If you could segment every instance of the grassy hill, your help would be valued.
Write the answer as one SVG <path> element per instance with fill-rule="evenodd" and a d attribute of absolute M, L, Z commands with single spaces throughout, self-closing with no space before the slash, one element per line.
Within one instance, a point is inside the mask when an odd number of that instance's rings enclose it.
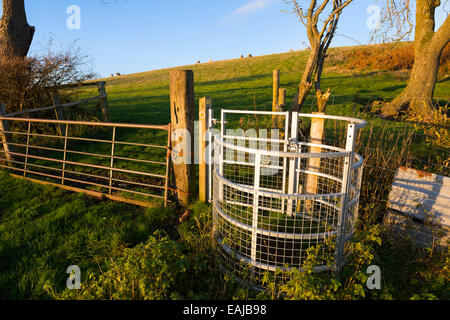
<path fill-rule="evenodd" d="M 136 298 L 127 286 L 119 288 L 121 275 L 129 276 L 126 285 L 141 285 L 163 298 L 245 298 L 238 284 L 232 281 L 221 282 L 209 241 L 210 209 L 207 205 L 194 204 L 192 218 L 177 228 L 175 217 L 182 213 L 173 209 L 144 209 L 128 205 L 96 200 L 49 187 L 14 179 L 0 171 L 0 298 L 34 299 L 39 298 Z M 441 147 L 431 148 L 421 128 L 416 140 L 407 134 L 416 129 L 411 125 L 384 122 L 365 111 L 373 100 L 390 100 L 406 86 L 407 72 L 356 72 L 346 69 L 345 52 L 354 48 L 333 48 L 324 71 L 322 86 L 333 90 L 327 114 L 360 116 L 369 120 L 367 140 L 373 143 L 362 148 L 368 161 L 366 169 L 366 182 L 361 208 L 367 221 L 376 222 L 376 215 L 383 210 L 383 200 L 389 187 L 388 175 L 380 175 L 380 168 L 391 173 L 405 158 L 403 154 L 414 152 L 415 158 L 434 156 L 432 163 L 446 157 Z M 272 103 L 272 70 L 281 70 L 281 86 L 287 89 L 288 103 L 294 97 L 308 54 L 306 50 L 265 56 L 221 61 L 178 67 L 194 71 L 196 101 L 203 96 L 211 97 L 218 116 L 220 108 L 270 110 Z M 169 68 L 106 79 L 112 121 L 132 123 L 165 124 L 169 122 Z M 410 298 L 413 294 L 425 292 L 443 298 L 442 290 L 447 284 L 432 289 L 430 285 L 442 272 L 427 273 L 427 265 L 417 261 L 409 270 L 398 271 L 408 262 L 389 251 L 389 243 L 378 252 L 378 262 L 392 277 L 386 281 L 386 289 L 377 297 Z M 86 285 L 83 295 L 65 290 L 66 267 L 74 264 L 79 265 L 83 271 L 83 280 Z M 437 85 L 435 96 L 445 103 L 450 99 L 449 76 L 442 76 Z M 302 112 L 314 112 L 314 98 L 310 95 Z M 148 256 L 156 257 L 157 264 L 149 266 L 145 262 Z M 108 285 L 117 288 L 117 295 L 112 295 L 107 289 Z M 438 271 L 442 258 L 436 258 L 433 265 Z M 151 234 L 157 230 L 163 230 L 167 237 Z M 409 139 L 408 150 L 402 145 L 403 139 Z M 80 95 L 95 95 L 90 89 Z M 161 282 L 155 274 L 167 280 Z M 145 283 L 146 276 L 153 281 Z M 88 280 L 89 273 L 95 280 Z"/>
<path fill-rule="evenodd" d="M 254 101 L 258 110 L 270 110 L 272 103 L 272 73 L 273 69 L 279 69 L 281 74 L 280 86 L 287 89 L 287 100 L 289 104 L 295 95 L 308 55 L 307 51 L 296 52 L 221 61 L 178 67 L 173 69 L 188 69 L 194 71 L 196 100 L 204 96 L 212 97 L 214 107 L 232 109 L 254 109 Z M 399 94 L 406 85 L 407 77 L 406 72 L 353 72 L 343 67 L 346 62 L 343 53 L 355 48 L 333 48 L 327 61 L 322 82 L 322 88 L 331 88 L 333 97 L 330 101 L 331 105 L 327 112 L 331 114 L 340 114 L 351 113 L 372 100 L 388 100 Z M 130 122 L 168 123 L 170 115 L 168 111 L 169 97 L 169 69 L 164 69 L 105 79 L 112 108 L 113 121 Z M 446 100 L 450 97 L 450 87 L 448 83 L 448 77 L 443 77 L 438 83 L 436 88 L 435 97 Z M 302 112 L 309 112 L 313 110 L 312 104 L 316 102 L 311 96 Z"/>

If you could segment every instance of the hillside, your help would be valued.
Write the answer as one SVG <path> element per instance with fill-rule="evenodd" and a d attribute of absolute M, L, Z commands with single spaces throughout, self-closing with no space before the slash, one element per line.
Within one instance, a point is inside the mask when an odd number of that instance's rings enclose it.
<path fill-rule="evenodd" d="M 296 94 L 298 83 L 308 56 L 308 51 L 293 52 L 248 58 L 219 61 L 145 72 L 118 77 L 102 79 L 107 82 L 107 88 L 112 109 L 113 120 L 124 122 L 148 122 L 151 118 L 151 123 L 167 123 L 169 119 L 168 107 L 169 103 L 169 70 L 176 69 L 188 69 L 194 71 L 196 100 L 203 96 L 210 96 L 213 100 L 213 106 L 221 108 L 240 109 L 254 109 L 254 102 L 259 110 L 271 110 L 272 98 L 272 72 L 275 68 L 281 71 L 281 87 L 287 88 L 287 98 L 288 104 Z M 407 78 L 407 71 L 386 72 L 355 72 L 342 67 L 346 62 L 344 53 L 355 49 L 355 47 L 332 48 L 324 70 L 322 87 L 331 88 L 333 97 L 329 100 L 331 105 L 327 112 L 333 114 L 354 113 L 371 101 L 376 100 L 390 100 L 403 90 L 406 84 Z M 450 98 L 449 76 L 441 78 L 436 87 L 435 98 L 445 102 Z M 308 99 L 306 106 L 302 111 L 309 112 L 313 110 L 314 99 Z"/>

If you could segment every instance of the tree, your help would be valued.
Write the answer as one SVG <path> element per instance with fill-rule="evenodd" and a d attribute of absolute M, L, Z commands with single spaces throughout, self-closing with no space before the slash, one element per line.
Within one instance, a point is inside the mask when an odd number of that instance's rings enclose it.
<path fill-rule="evenodd" d="M 24 0 L 3 0 L 3 14 L 0 23 L 0 60 L 9 57 L 26 57 L 27 55 L 33 39 L 35 31 L 35 27 L 30 26 L 27 21 L 26 13 L 24 4 Z M 101 5 L 107 5 L 112 1 L 104 0 L 100 0 Z"/>
<path fill-rule="evenodd" d="M 299 84 L 298 92 L 292 104 L 291 111 L 299 111 L 314 83 L 317 97 L 319 101 L 319 105 L 325 105 L 330 95 L 329 91 L 323 95 L 321 89 L 320 84 L 324 63 L 327 56 L 327 51 L 335 34 L 340 16 L 344 8 L 348 6 L 353 0 L 323 0 L 318 2 L 317 0 L 311 0 L 308 7 L 305 6 L 308 1 L 298 0 L 290 0 L 285 2 L 291 5 L 293 10 L 307 30 L 307 34 L 310 44 L 310 53 L 304 71 L 302 78 Z"/>
<path fill-rule="evenodd" d="M 25 57 L 28 53 L 34 34 L 35 28 L 28 25 L 24 4 L 24 0 L 3 0 L 3 14 L 0 23 L 0 59 L 4 59 L 6 57 Z"/>
<path fill-rule="evenodd" d="M 407 86 L 402 93 L 391 102 L 382 107 L 382 114 L 385 116 L 398 116 L 402 111 L 406 111 L 410 115 L 415 116 L 419 116 L 426 120 L 434 113 L 433 100 L 434 91 L 437 79 L 441 54 L 450 41 L 450 16 L 448 15 L 442 26 L 435 32 L 435 9 L 441 5 L 441 0 L 416 0 L 416 14 L 415 37 L 414 43 L 415 49 L 415 59 L 413 68 Z M 404 25 L 411 25 L 411 28 L 407 28 L 405 33 L 401 29 L 397 29 L 394 39 L 402 39 L 414 29 L 409 21 L 412 10 L 410 0 L 386 0 L 386 4 L 383 11 L 381 26 L 392 26 L 394 20 L 402 20 Z M 379 28 L 376 32 L 380 32 L 383 28 Z"/>

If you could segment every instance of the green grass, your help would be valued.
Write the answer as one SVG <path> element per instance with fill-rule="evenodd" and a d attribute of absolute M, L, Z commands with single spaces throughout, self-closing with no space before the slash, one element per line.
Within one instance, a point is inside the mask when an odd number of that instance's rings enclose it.
<path fill-rule="evenodd" d="M 169 209 L 146 209 L 119 203 L 94 199 L 81 194 L 67 192 L 57 188 L 33 184 L 23 180 L 12 178 L 6 174 L 0 172 L 2 191 L 0 198 L 0 299 L 11 298 L 18 299 L 31 298 L 36 299 L 48 297 L 42 287 L 47 282 L 55 284 L 57 289 L 61 290 L 67 278 L 65 271 L 69 265 L 79 265 L 83 272 L 98 271 L 98 267 L 110 258 L 119 255 L 125 247 L 132 247 L 147 240 L 150 234 L 159 229 L 172 230 L 175 212 Z"/>
<path fill-rule="evenodd" d="M 113 270 L 109 262 L 123 259 L 125 247 L 131 250 L 141 243 L 145 243 L 156 230 L 163 230 L 172 239 L 182 245 L 181 253 L 170 259 L 189 259 L 188 267 L 179 269 L 190 276 L 182 278 L 183 288 L 172 295 L 160 295 L 166 298 L 209 298 L 241 296 L 235 283 L 225 290 L 216 281 L 215 267 L 211 267 L 208 242 L 210 207 L 197 204 L 194 209 L 194 218 L 176 229 L 174 221 L 178 212 L 173 208 L 144 209 L 129 205 L 90 198 L 86 196 L 13 178 L 0 171 L 0 299 L 39 299 L 72 297 L 64 290 L 67 277 L 66 268 L 73 264 L 80 265 L 84 276 L 91 273 L 98 277 L 105 270 Z M 219 117 L 221 108 L 270 110 L 272 103 L 272 69 L 281 69 L 281 86 L 287 89 L 287 102 L 292 101 L 307 57 L 307 52 L 288 53 L 179 67 L 194 70 L 196 101 L 205 95 L 212 98 L 215 115 Z M 323 78 L 322 87 L 331 88 L 333 96 L 326 113 L 340 115 L 357 115 L 370 120 L 370 126 L 376 129 L 390 127 L 399 131 L 400 125 L 376 119 L 362 111 L 370 101 L 395 97 L 406 85 L 406 79 L 394 73 L 377 73 L 355 74 L 338 70 L 340 49 L 333 49 Z M 150 124 L 166 124 L 170 121 L 169 104 L 169 70 L 165 69 L 106 79 L 112 118 L 114 122 Z M 123 137 L 138 142 L 165 144 L 165 137 L 154 133 L 123 131 Z M 445 101 L 450 95 L 450 87 L 447 78 L 438 80 L 435 95 Z M 413 141 L 413 152 L 418 156 L 429 157 L 427 144 L 423 139 Z M 77 146 L 88 152 L 94 151 L 107 154 L 107 150 L 85 144 Z M 314 112 L 314 98 L 310 95 L 302 112 Z M 142 150 L 132 148 L 118 152 L 131 152 L 140 157 L 144 156 Z M 94 88 L 82 91 L 81 96 L 96 95 Z M 159 248 L 152 239 L 148 244 L 153 252 Z M 439 154 L 443 150 L 437 147 L 432 153 Z M 49 285 L 53 289 L 53 295 L 46 289 Z M 141 248 L 133 253 L 141 254 Z M 392 142 L 385 141 L 387 147 Z M 227 292 L 220 296 L 217 292 Z M 105 293 L 101 298 L 108 297 Z"/>

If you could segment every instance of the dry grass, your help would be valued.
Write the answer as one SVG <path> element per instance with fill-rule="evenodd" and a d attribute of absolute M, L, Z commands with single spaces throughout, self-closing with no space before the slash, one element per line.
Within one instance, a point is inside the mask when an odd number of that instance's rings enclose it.
<path fill-rule="evenodd" d="M 414 44 L 399 44 L 397 45 L 373 46 L 368 46 L 358 47 L 352 50 L 347 51 L 345 55 L 345 59 L 348 62 L 342 66 L 346 69 L 361 71 L 388 71 L 411 70 L 414 64 Z M 450 69 L 450 46 L 447 45 L 442 54 L 440 62 L 440 72 L 448 72 Z"/>

